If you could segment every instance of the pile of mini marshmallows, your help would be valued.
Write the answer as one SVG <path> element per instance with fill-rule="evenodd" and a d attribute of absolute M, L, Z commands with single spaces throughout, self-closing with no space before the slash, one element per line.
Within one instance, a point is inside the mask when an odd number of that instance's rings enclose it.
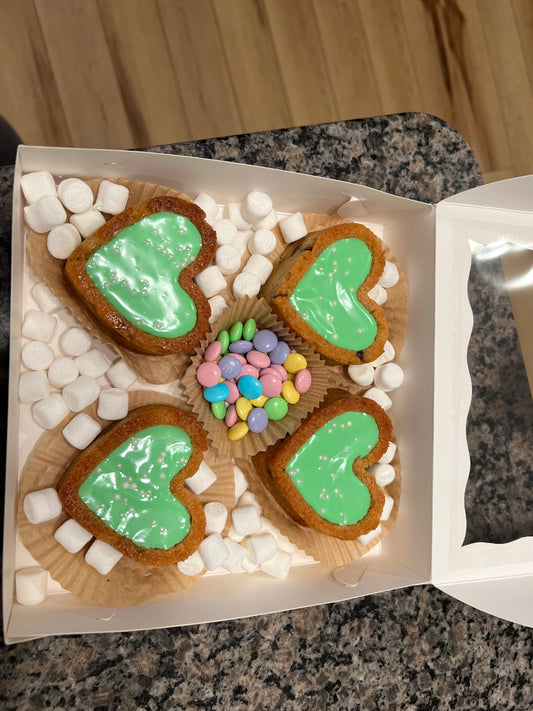
<path fill-rule="evenodd" d="M 289 405 L 298 403 L 301 395 L 308 391 L 312 384 L 312 377 L 304 356 L 291 350 L 285 342 L 279 341 L 275 333 L 268 329 L 257 329 L 255 320 L 250 318 L 245 323 L 237 322 L 228 330 L 219 331 L 216 339 L 206 349 L 203 362 L 197 367 L 196 379 L 204 389 L 203 396 L 210 404 L 212 414 L 219 420 L 223 420 L 228 428 L 228 438 L 233 441 L 240 440 L 250 432 L 259 433 L 265 430 L 270 420 L 280 420 L 287 414 Z"/>
<path fill-rule="evenodd" d="M 209 301 L 212 313 L 211 322 L 219 317 L 226 307 L 226 302 L 221 293 L 227 287 L 226 276 L 237 274 L 233 283 L 233 293 L 235 297 L 255 297 L 272 272 L 273 264 L 267 257 L 276 249 L 276 237 L 272 230 L 278 222 L 278 217 L 273 207 L 271 198 L 265 192 L 251 191 L 241 203 L 227 203 L 223 217 L 216 202 L 211 196 L 204 193 L 197 196 L 193 202 L 204 210 L 207 222 L 215 229 L 217 240 L 217 248 L 214 265 L 208 267 L 194 279 Z M 301 213 L 295 213 L 279 221 L 279 226 L 285 242 L 289 244 L 302 238 L 308 233 Z M 243 257 L 248 251 L 250 255 L 241 271 Z"/>
<path fill-rule="evenodd" d="M 104 180 L 100 184 L 96 200 L 94 202 L 92 190 L 86 182 L 78 178 L 68 178 L 60 182 L 57 186 L 52 175 L 44 170 L 26 174 L 21 177 L 21 189 L 28 204 L 24 209 L 25 221 L 30 229 L 39 233 L 47 233 L 47 247 L 51 255 L 59 259 L 66 259 L 81 242 L 82 238 L 88 237 L 106 222 L 104 215 L 116 215 L 125 209 L 129 195 L 129 188 Z M 68 219 L 67 212 L 71 213 Z"/>

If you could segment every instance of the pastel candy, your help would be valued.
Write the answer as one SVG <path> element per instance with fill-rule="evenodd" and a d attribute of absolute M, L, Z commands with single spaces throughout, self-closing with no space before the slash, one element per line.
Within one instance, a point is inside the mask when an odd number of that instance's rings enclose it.
<path fill-rule="evenodd" d="M 243 333 L 242 335 L 245 340 L 251 341 L 255 335 L 256 329 L 256 323 L 253 318 L 249 318 L 245 323 L 243 327 Z"/>
<path fill-rule="evenodd" d="M 304 368 L 297 373 L 295 378 L 294 383 L 296 389 L 300 394 L 304 394 L 310 389 L 312 382 L 312 377 L 310 372 L 308 369 Z"/>
<path fill-rule="evenodd" d="M 219 420 L 223 420 L 226 415 L 226 406 L 224 401 L 220 401 L 211 403 L 211 411 L 214 417 Z"/>
<path fill-rule="evenodd" d="M 236 411 L 239 418 L 243 421 L 247 421 L 249 415 L 253 408 L 250 402 L 250 400 L 245 397 L 239 397 L 235 405 Z"/>
<path fill-rule="evenodd" d="M 275 372 L 282 381 L 283 382 L 288 379 L 288 375 L 287 372 L 283 366 L 278 364 L 271 364 L 270 369 Z"/>
<path fill-rule="evenodd" d="M 286 400 L 288 404 L 295 404 L 300 400 L 300 395 L 296 389 L 292 381 L 288 380 L 283 383 L 282 390 L 282 397 Z"/>
<path fill-rule="evenodd" d="M 307 367 L 307 362 L 304 356 L 300 354 L 296 353 L 291 353 L 283 364 L 288 373 L 295 374 L 301 370 Z"/>
<path fill-rule="evenodd" d="M 231 404 L 228 408 L 226 414 L 225 421 L 226 427 L 230 428 L 237 423 L 238 417 L 235 405 Z"/>
<path fill-rule="evenodd" d="M 289 346 L 283 341 L 279 341 L 275 348 L 269 353 L 271 363 L 280 365 L 284 363 L 289 356 L 290 352 Z"/>
<path fill-rule="evenodd" d="M 248 362 L 255 367 L 259 369 L 266 368 L 270 365 L 270 359 L 268 355 L 259 351 L 255 350 L 250 350 L 247 354 L 246 358 Z"/>
<path fill-rule="evenodd" d="M 252 376 L 248 375 L 244 375 L 239 379 L 238 386 L 240 393 L 245 397 L 250 399 L 254 399 L 258 397 L 262 394 L 262 386 L 258 379 Z"/>
<path fill-rule="evenodd" d="M 281 380 L 276 376 L 272 374 L 267 374 L 260 377 L 259 382 L 261 385 L 263 394 L 269 397 L 275 397 L 279 395 L 282 391 L 283 384 Z"/>
<path fill-rule="evenodd" d="M 253 408 L 248 416 L 247 421 L 248 426 L 251 432 L 258 433 L 262 432 L 268 425 L 268 416 L 266 412 L 263 408 Z"/>
<path fill-rule="evenodd" d="M 288 405 L 285 399 L 281 397 L 275 397 L 270 399 L 264 404 L 264 408 L 270 420 L 279 420 L 283 418 L 287 414 L 288 410 Z"/>
<path fill-rule="evenodd" d="M 240 395 L 237 385 L 233 382 L 229 381 L 224 382 L 228 388 L 228 394 L 225 399 L 228 404 L 232 404 L 236 402 Z"/>
<path fill-rule="evenodd" d="M 242 377 L 246 375 L 246 376 L 250 376 L 257 379 L 259 378 L 259 373 L 258 369 L 253 366 L 249 364 L 246 364 L 242 366 L 241 372 L 239 377 L 238 380 Z"/>
<path fill-rule="evenodd" d="M 197 368 L 196 375 L 198 382 L 204 387 L 208 388 L 216 385 L 220 379 L 222 371 L 218 364 L 211 362 L 204 362 Z"/>
<path fill-rule="evenodd" d="M 239 321 L 233 324 L 229 332 L 230 340 L 231 343 L 238 341 L 242 339 L 243 331 L 243 323 Z"/>
<path fill-rule="evenodd" d="M 227 352 L 229 345 L 230 341 L 229 334 L 225 329 L 219 332 L 216 339 L 221 345 L 221 353 L 223 354 Z"/>
<path fill-rule="evenodd" d="M 243 340 L 238 340 L 231 343 L 229 347 L 230 352 L 235 353 L 243 354 L 247 353 L 252 350 L 253 346 L 249 341 Z"/>
<path fill-rule="evenodd" d="M 226 379 L 237 378 L 241 374 L 242 366 L 238 359 L 231 355 L 225 355 L 219 362 L 217 366 L 222 377 Z"/>
<path fill-rule="evenodd" d="M 211 387 L 205 388 L 204 393 L 204 398 L 209 402 L 216 402 L 225 400 L 229 394 L 229 390 L 228 386 L 224 383 L 219 383 L 216 385 Z"/>
<path fill-rule="evenodd" d="M 204 360 L 209 362 L 213 362 L 217 360 L 221 354 L 222 346 L 220 341 L 213 341 L 207 348 L 204 355 Z"/>
<path fill-rule="evenodd" d="M 241 421 L 234 425 L 228 432 L 228 438 L 233 441 L 237 441 L 241 439 L 248 433 L 249 429 L 247 423 Z"/>
<path fill-rule="evenodd" d="M 278 344 L 278 339 L 275 333 L 268 329 L 262 329 L 256 333 L 253 339 L 253 345 L 258 352 L 269 353 L 275 349 Z"/>

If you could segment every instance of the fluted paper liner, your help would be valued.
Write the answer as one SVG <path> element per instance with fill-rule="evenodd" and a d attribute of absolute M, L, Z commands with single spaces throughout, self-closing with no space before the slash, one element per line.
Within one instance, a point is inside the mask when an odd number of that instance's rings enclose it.
<path fill-rule="evenodd" d="M 82 304 L 75 299 L 67 288 L 62 271 L 64 260 L 54 258 L 48 251 L 46 235 L 36 233 L 32 231 L 27 238 L 28 249 L 31 265 L 37 274 L 79 321 L 83 327 L 87 328 L 93 336 L 104 342 L 109 343 L 123 358 L 136 373 L 150 383 L 157 384 L 168 383 L 182 376 L 190 360 L 187 354 L 153 356 L 134 353 L 115 343 L 91 318 Z M 130 190 L 127 207 L 133 206 L 149 200 L 154 197 L 169 196 L 190 200 L 187 195 L 162 186 L 132 180 L 119 179 L 112 181 L 125 186 Z M 102 179 L 94 179 L 86 181 L 93 191 L 95 199 Z"/>
<path fill-rule="evenodd" d="M 236 464 L 246 476 L 250 490 L 254 493 L 263 509 L 263 515 L 267 518 L 300 549 L 316 560 L 328 565 L 337 566 L 348 564 L 358 559 L 379 543 L 390 530 L 394 524 L 398 511 L 401 487 L 401 473 L 398 448 L 391 463 L 395 470 L 395 478 L 392 483 L 385 488 L 386 493 L 394 499 L 394 505 L 388 520 L 380 523 L 382 530 L 381 534 L 374 539 L 367 545 L 363 545 L 356 540 L 352 541 L 346 541 L 334 538 L 318 532 L 314 528 L 301 526 L 290 519 L 284 512 L 263 484 L 250 459 L 236 460 Z"/>
<path fill-rule="evenodd" d="M 56 428 L 42 437 L 24 468 L 18 504 L 18 529 L 21 540 L 30 553 L 51 576 L 74 595 L 88 602 L 105 607 L 128 607 L 142 604 L 157 597 L 178 593 L 190 587 L 203 573 L 193 577 L 182 575 L 175 564 L 163 567 L 152 567 L 143 565 L 123 556 L 109 574 L 102 576 L 84 561 L 84 555 L 94 539 L 76 554 L 69 554 L 53 537 L 54 531 L 70 517 L 64 511 L 58 518 L 39 524 L 30 524 L 23 511 L 23 500 L 27 493 L 48 487 L 56 488 L 68 466 L 81 453 L 64 439 L 62 430 L 74 413 Z M 202 502 L 217 501 L 222 503 L 231 511 L 234 506 L 234 476 L 232 462 L 209 451 L 203 457 L 217 475 L 217 481 L 197 498 Z M 170 405 L 183 409 L 183 403 L 168 395 L 146 391 L 131 391 L 129 395 L 130 410 L 148 404 Z M 96 417 L 96 403 L 85 411 L 105 427 L 114 424 Z M 225 533 L 229 530 L 231 516 L 228 516 Z"/>
<path fill-rule="evenodd" d="M 295 431 L 304 417 L 318 405 L 326 394 L 329 384 L 329 376 L 323 360 L 315 351 L 280 322 L 272 312 L 264 299 L 241 298 L 233 302 L 215 323 L 205 339 L 197 348 L 192 358 L 191 364 L 182 381 L 184 391 L 193 410 L 199 418 L 207 432 L 212 446 L 224 457 L 250 457 L 286 435 Z M 217 335 L 221 330 L 228 329 L 237 321 L 243 322 L 252 317 L 256 322 L 258 329 L 270 329 L 293 350 L 304 356 L 307 361 L 307 367 L 312 376 L 312 384 L 307 393 L 302 394 L 298 403 L 289 405 L 287 414 L 283 419 L 275 421 L 270 420 L 266 429 L 260 433 L 248 432 L 241 440 L 235 441 L 228 440 L 228 429 L 224 422 L 216 419 L 212 414 L 209 403 L 203 398 L 203 389 L 196 379 L 196 370 L 203 360 L 203 356 L 208 345 L 215 340 Z"/>

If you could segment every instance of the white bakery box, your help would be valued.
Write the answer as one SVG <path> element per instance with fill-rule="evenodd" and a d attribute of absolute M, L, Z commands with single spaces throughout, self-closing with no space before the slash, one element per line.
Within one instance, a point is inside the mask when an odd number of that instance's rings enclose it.
<path fill-rule="evenodd" d="M 466 354 L 473 319 L 466 293 L 471 255 L 469 239 L 483 245 L 506 241 L 531 249 L 533 230 L 533 175 L 475 188 L 433 206 L 346 182 L 247 165 L 189 157 L 139 152 L 21 146 L 18 151 L 14 182 L 10 378 L 3 581 L 4 627 L 7 644 L 48 635 L 123 631 L 176 626 L 238 618 L 356 598 L 408 586 L 430 583 L 456 598 L 483 611 L 520 624 L 533 626 L 533 538 L 523 538 L 501 545 L 482 543 L 462 545 L 466 528 L 464 493 L 470 467 L 465 431 L 471 396 Z M 33 562 L 16 537 L 17 484 L 26 458 L 38 436 L 20 418 L 17 384 L 20 370 L 21 326 L 29 268 L 25 260 L 23 206 L 19 186 L 21 174 L 46 169 L 56 176 L 127 178 L 156 183 L 193 195 L 206 191 L 220 203 L 239 202 L 252 189 L 267 191 L 279 212 L 341 213 L 369 225 L 389 245 L 406 271 L 410 293 L 410 315 L 407 336 L 399 361 L 405 372 L 405 384 L 393 394 L 392 417 L 401 454 L 402 490 L 398 518 L 391 532 L 370 554 L 339 570 L 316 562 L 293 567 L 284 581 L 261 574 L 208 575 L 174 599 L 127 609 L 103 609 L 88 604 L 53 586 L 44 603 L 24 607 L 14 600 L 14 571 Z M 522 306 L 521 344 L 531 383 L 532 353 L 525 342 L 525 315 Z M 531 296 L 532 277 L 527 287 Z"/>

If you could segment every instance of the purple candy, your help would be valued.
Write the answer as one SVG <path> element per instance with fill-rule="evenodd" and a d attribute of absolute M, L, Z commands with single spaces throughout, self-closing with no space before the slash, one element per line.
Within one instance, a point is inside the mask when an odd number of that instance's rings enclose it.
<path fill-rule="evenodd" d="M 269 353 L 275 349 L 278 344 L 278 339 L 275 333 L 267 329 L 263 329 L 258 331 L 255 335 L 253 339 L 253 345 L 257 351 L 264 353 Z"/>
<path fill-rule="evenodd" d="M 289 346 L 285 342 L 279 341 L 275 348 L 271 351 L 269 355 L 272 364 L 280 365 L 283 364 L 288 357 L 290 353 Z"/>
<path fill-rule="evenodd" d="M 231 355 L 225 355 L 217 364 L 220 369 L 221 374 L 223 378 L 228 379 L 237 378 L 241 372 L 242 366 L 238 359 Z"/>
<path fill-rule="evenodd" d="M 258 433 L 263 431 L 267 426 L 269 421 L 268 416 L 266 412 L 263 408 L 253 408 L 249 414 L 247 420 L 247 424 L 251 432 Z"/>
<path fill-rule="evenodd" d="M 249 352 L 253 348 L 253 344 L 246 340 L 239 340 L 230 344 L 229 348 L 230 352 L 240 354 L 244 354 Z"/>

